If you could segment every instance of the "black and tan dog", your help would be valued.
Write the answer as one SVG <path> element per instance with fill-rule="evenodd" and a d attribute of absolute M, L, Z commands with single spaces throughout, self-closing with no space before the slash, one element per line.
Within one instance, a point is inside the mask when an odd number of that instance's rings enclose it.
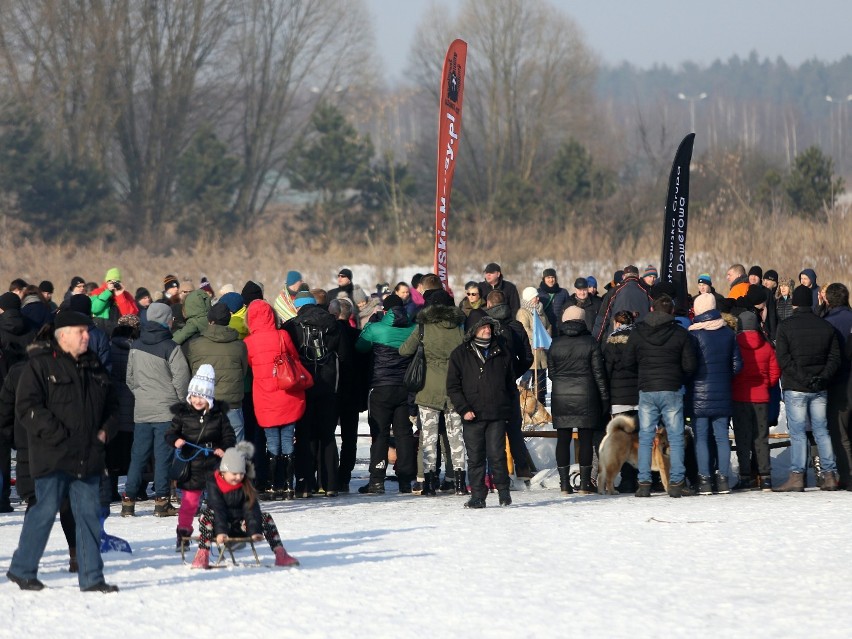
<path fill-rule="evenodd" d="M 630 415 L 620 414 L 614 416 L 607 426 L 606 434 L 599 447 L 599 462 L 598 483 L 599 491 L 604 494 L 616 494 L 613 481 L 625 462 L 638 467 L 639 438 L 637 417 Z M 670 470 L 669 443 L 665 427 L 659 426 L 656 430 L 651 453 L 651 470 L 659 472 L 664 488 L 668 490 Z"/>

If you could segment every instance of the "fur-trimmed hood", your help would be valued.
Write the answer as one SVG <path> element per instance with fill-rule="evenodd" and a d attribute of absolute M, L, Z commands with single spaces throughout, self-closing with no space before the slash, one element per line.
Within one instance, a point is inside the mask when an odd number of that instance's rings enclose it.
<path fill-rule="evenodd" d="M 492 317 L 488 316 L 484 316 L 465 333 L 463 342 L 468 343 L 472 341 L 477 330 L 481 327 L 487 324 L 491 325 L 492 329 L 492 340 L 496 338 L 500 333 L 500 326 L 498 321 Z"/>
<path fill-rule="evenodd" d="M 465 315 L 463 311 L 457 307 L 453 306 L 434 305 L 423 308 L 417 315 L 415 323 L 422 324 L 440 324 L 447 328 L 454 328 L 464 323 L 465 319 Z"/>

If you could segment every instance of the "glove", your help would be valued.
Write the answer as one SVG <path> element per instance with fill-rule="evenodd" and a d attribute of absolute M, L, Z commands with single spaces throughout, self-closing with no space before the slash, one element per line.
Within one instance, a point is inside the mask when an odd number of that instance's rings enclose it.
<path fill-rule="evenodd" d="M 811 392 L 820 392 L 826 389 L 827 385 L 827 380 L 819 376 L 816 375 L 811 377 L 808 383 L 808 387 Z"/>

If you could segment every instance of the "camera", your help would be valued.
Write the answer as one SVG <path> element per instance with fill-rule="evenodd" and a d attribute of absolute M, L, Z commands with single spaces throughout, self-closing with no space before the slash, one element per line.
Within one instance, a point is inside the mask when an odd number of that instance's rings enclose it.
<path fill-rule="evenodd" d="M 122 287 L 121 282 L 117 281 L 111 281 L 111 282 L 113 285 L 115 290 L 118 291 L 122 290 Z"/>

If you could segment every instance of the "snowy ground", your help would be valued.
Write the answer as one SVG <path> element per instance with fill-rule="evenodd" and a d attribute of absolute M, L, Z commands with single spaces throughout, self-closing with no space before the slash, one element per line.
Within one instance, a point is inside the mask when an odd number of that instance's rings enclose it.
<path fill-rule="evenodd" d="M 553 481 L 534 482 L 530 490 L 513 491 L 514 506 L 500 509 L 493 494 L 485 511 L 464 510 L 462 496 L 400 496 L 390 481 L 386 496 L 347 495 L 265 505 L 280 527 L 287 549 L 303 563 L 297 570 L 240 567 L 200 572 L 184 567 L 174 549 L 175 519 L 156 519 L 151 514 L 153 505 L 139 505 L 135 519 L 120 519 L 116 504 L 106 530 L 132 542 L 134 555 L 105 554 L 107 581 L 120 585 L 121 593 L 109 596 L 79 593 L 75 576 L 67 574 L 67 551 L 59 525 L 55 526 L 39 575 L 48 588 L 38 593 L 23 592 L 0 577 L 0 637 L 261 637 L 538 637 L 571 636 L 610 637 L 691 636 L 702 637 L 849 636 L 852 612 L 845 602 L 845 586 L 849 580 L 852 494 L 809 490 L 804 494 L 745 493 L 674 500 L 660 494 L 646 500 L 625 496 L 562 497 Z M 24 515 L 19 512 L 0 516 L 0 569 L 7 570 Z M 776 481 L 786 476 L 785 456 L 774 459 Z M 257 545 L 266 564 L 273 563 L 266 543 Z"/>

